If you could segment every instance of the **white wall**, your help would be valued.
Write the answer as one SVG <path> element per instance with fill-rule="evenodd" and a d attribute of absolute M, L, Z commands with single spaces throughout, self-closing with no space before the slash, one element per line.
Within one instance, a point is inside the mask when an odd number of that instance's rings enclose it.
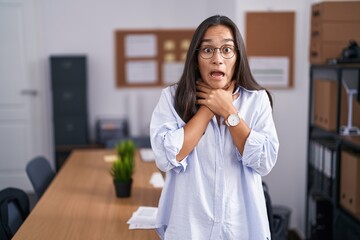
<path fill-rule="evenodd" d="M 294 88 L 286 90 L 276 90 L 272 91 L 274 99 L 274 117 L 280 140 L 280 150 L 278 162 L 274 169 L 265 179 L 270 188 L 273 203 L 286 205 L 292 209 L 291 227 L 303 233 L 305 229 L 306 146 L 308 111 L 308 57 L 310 0 L 306 1 L 298 0 L 291 1 L 275 0 L 234 0 L 228 1 L 202 0 L 198 1 L 186 0 L 179 1 L 171 0 L 136 0 L 130 1 L 108 0 L 104 1 L 96 0 L 39 0 L 40 4 L 43 32 L 43 42 L 44 62 L 51 54 L 86 54 L 88 58 L 88 82 L 90 125 L 92 129 L 91 136 L 94 140 L 94 126 L 96 118 L 100 116 L 126 116 L 130 117 L 131 132 L 135 135 L 147 133 L 151 114 L 160 94 L 160 88 L 126 89 L 116 89 L 115 84 L 114 55 L 114 33 L 115 29 L 128 28 L 142 29 L 151 28 L 194 28 L 207 17 L 214 14 L 224 14 L 233 19 L 238 25 L 241 32 L 245 36 L 245 28 L 244 24 L 245 12 L 255 10 L 292 11 L 296 13 L 296 28 Z"/>
<path fill-rule="evenodd" d="M 199 22 L 209 15 L 205 1 L 193 1 L 189 0 L 179 1 L 170 1 L 160 0 L 152 1 L 138 0 L 126 2 L 113 0 L 102 1 L 90 0 L 79 0 L 75 1 L 69 0 L 60 1 L 56 0 L 43 0 L 43 23 L 45 39 L 46 56 L 53 54 L 86 54 L 88 58 L 88 78 L 89 108 L 91 132 L 92 139 L 94 139 L 94 126 L 96 119 L 100 116 L 130 116 L 130 125 L 132 134 L 137 135 L 148 133 L 148 126 L 151 114 L 159 97 L 160 89 L 153 88 L 135 89 L 115 89 L 114 50 L 114 33 L 115 29 L 133 28 L 137 29 L 156 28 L 195 28 Z"/>
<path fill-rule="evenodd" d="M 245 33 L 244 18 L 245 20 L 245 12 L 254 11 L 291 11 L 295 12 L 295 37 L 294 88 L 287 90 L 272 90 L 274 101 L 274 117 L 280 142 L 280 149 L 278 161 L 276 165 L 270 174 L 263 179 L 268 183 L 273 203 L 287 206 L 292 209 L 291 227 L 297 229 L 304 237 L 305 227 L 306 162 L 307 140 L 308 108 L 309 71 L 308 52 L 310 25 L 310 5 L 309 1 L 298 0 L 294 1 L 273 0 L 269 1 L 265 0 L 242 0 L 237 2 L 237 10 L 238 22 L 240 30 Z"/>

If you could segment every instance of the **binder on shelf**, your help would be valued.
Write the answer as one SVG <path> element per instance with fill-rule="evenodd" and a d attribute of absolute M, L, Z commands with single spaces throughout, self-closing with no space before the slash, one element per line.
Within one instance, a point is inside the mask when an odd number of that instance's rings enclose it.
<path fill-rule="evenodd" d="M 341 164 L 340 187 L 340 195 L 339 197 L 340 201 L 340 205 L 351 213 L 355 216 L 360 219 L 360 154 L 355 154 L 348 152 L 342 151 L 341 156 Z"/>
<path fill-rule="evenodd" d="M 312 166 L 310 177 L 310 188 L 314 191 L 323 193 L 326 197 L 333 198 L 333 189 L 334 181 L 336 170 L 335 166 L 336 156 L 335 150 L 321 143 L 312 140 L 310 147 L 310 156 L 311 156 L 309 164 Z"/>
<path fill-rule="evenodd" d="M 313 124 L 326 130 L 332 131 L 336 131 L 337 97 L 337 82 L 335 81 L 324 79 L 316 79 L 314 82 L 314 89 L 313 93 L 314 97 L 314 107 Z"/>

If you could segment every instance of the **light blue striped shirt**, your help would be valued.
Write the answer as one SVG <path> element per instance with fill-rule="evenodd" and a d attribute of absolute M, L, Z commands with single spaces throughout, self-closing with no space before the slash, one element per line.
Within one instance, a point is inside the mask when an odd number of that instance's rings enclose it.
<path fill-rule="evenodd" d="M 176 161 L 176 157 L 183 144 L 185 123 L 179 116 L 174 107 L 175 86 L 165 88 L 162 92 L 160 99 L 153 113 L 150 127 L 151 143 L 155 156 L 158 168 L 167 173 L 165 183 L 160 199 L 156 227 L 161 239 L 192 240 L 212 239 L 247 240 L 263 240 L 270 239 L 270 234 L 261 177 L 269 173 L 276 161 L 278 152 L 279 144 L 275 127 L 272 116 L 272 111 L 268 97 L 264 90 L 256 91 L 250 91 L 239 87 L 240 95 L 233 103 L 242 117 L 251 129 L 250 134 L 245 144 L 243 155 L 240 154 L 233 142 L 231 135 L 227 126 L 223 124 L 218 125 L 215 117 L 210 121 L 204 134 L 192 152 L 180 162 Z"/>

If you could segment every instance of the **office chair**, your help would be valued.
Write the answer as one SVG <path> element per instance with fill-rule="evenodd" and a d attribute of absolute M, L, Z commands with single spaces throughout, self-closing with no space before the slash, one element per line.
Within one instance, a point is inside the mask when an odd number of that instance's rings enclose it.
<path fill-rule="evenodd" d="M 55 175 L 55 173 L 52 169 L 48 161 L 43 157 L 40 156 L 33 159 L 27 164 L 26 169 L 27 174 L 32 184 L 38 199 L 40 199 L 43 194 L 53 179 Z"/>
<path fill-rule="evenodd" d="M 107 148 L 115 148 L 116 145 L 119 141 L 124 140 L 133 140 L 137 148 L 151 148 L 150 137 L 148 136 L 140 136 L 136 137 L 127 137 L 119 139 L 114 139 L 106 141 L 105 146 Z"/>
<path fill-rule="evenodd" d="M 10 240 L 15 234 L 25 220 L 29 214 L 29 200 L 27 194 L 22 190 L 15 188 L 7 188 L 0 191 L 0 239 L 5 240 Z"/>
<path fill-rule="evenodd" d="M 262 182 L 265 198 L 268 218 L 272 240 L 287 240 L 288 238 L 288 229 L 290 218 L 291 210 L 284 206 L 274 206 L 272 205 L 268 187 L 266 183 Z"/>

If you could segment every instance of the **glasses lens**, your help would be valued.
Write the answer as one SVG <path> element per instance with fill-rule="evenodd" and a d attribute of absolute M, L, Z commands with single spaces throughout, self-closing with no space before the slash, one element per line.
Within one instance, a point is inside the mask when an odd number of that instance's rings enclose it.
<path fill-rule="evenodd" d="M 212 57 L 214 52 L 214 48 L 210 47 L 202 47 L 200 50 L 200 56 L 205 59 L 208 59 Z"/>
<path fill-rule="evenodd" d="M 232 46 L 228 46 L 224 45 L 226 46 L 221 46 L 220 48 L 208 47 L 209 46 L 199 48 L 200 56 L 205 59 L 209 59 L 213 57 L 214 54 L 217 49 L 219 50 L 222 57 L 226 59 L 228 59 L 232 58 L 235 54 L 235 48 Z"/>
<path fill-rule="evenodd" d="M 219 49 L 221 49 L 220 52 L 223 58 L 228 59 L 233 57 L 235 53 L 234 48 L 235 47 L 229 46 L 223 46 Z"/>

